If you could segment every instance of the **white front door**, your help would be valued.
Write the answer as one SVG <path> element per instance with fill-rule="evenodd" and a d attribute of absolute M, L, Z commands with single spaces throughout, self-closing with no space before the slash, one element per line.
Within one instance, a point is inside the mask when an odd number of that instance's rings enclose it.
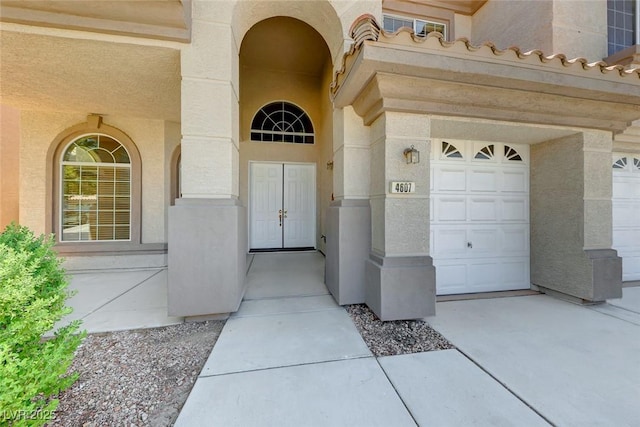
<path fill-rule="evenodd" d="M 617 250 L 623 261 L 623 281 L 631 281 L 640 280 L 640 155 L 614 155 L 613 170 L 613 187 L 612 210 L 613 236 L 613 248 Z"/>
<path fill-rule="evenodd" d="M 521 145 L 471 141 L 451 140 L 444 141 L 436 140 L 433 145 L 431 168 L 431 231 L 430 248 L 436 271 L 436 290 L 439 295 L 523 289 L 530 289 L 529 238 L 529 146 Z"/>
<path fill-rule="evenodd" d="M 250 170 L 250 249 L 315 248 L 315 164 L 251 163 Z"/>

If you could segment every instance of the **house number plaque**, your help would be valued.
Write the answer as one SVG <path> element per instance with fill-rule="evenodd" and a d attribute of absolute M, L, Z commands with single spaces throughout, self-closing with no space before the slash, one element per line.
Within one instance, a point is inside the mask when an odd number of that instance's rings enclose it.
<path fill-rule="evenodd" d="M 415 191 L 415 182 L 391 182 L 390 188 L 391 188 L 390 192 L 393 193 L 414 193 Z"/>

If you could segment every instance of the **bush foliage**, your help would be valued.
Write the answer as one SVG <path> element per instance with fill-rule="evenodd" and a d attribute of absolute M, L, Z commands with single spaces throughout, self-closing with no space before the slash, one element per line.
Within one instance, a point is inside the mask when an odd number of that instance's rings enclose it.
<path fill-rule="evenodd" d="M 36 237 L 28 228 L 12 224 L 0 235 L 0 425 L 21 426 L 43 425 L 59 404 L 52 396 L 74 384 L 78 374 L 67 374 L 76 349 L 86 333 L 78 333 L 80 322 L 76 321 L 58 329 L 50 339 L 43 339 L 44 334 L 51 331 L 55 324 L 72 310 L 64 305 L 70 295 L 67 289 L 68 283 L 60 260 L 52 249 L 53 239 L 45 236 Z"/>

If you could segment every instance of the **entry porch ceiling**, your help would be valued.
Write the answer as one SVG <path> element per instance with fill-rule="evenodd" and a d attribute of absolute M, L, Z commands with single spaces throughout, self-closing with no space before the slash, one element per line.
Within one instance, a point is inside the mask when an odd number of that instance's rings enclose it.
<path fill-rule="evenodd" d="M 77 39 L 4 31 L 0 31 L 0 102 L 23 110 L 68 111 L 87 113 L 114 114 L 145 118 L 180 121 L 180 51 L 169 48 L 128 44 L 82 39 Z"/>
<path fill-rule="evenodd" d="M 334 102 L 336 107 L 352 106 L 368 125 L 385 111 L 396 111 L 464 118 L 473 118 L 542 125 L 598 129 L 619 132 L 627 128 L 631 122 L 640 118 L 640 76 L 638 72 L 624 73 L 617 69 L 603 70 L 599 67 L 566 62 L 559 57 L 542 61 L 538 55 L 518 57 L 515 51 L 497 53 L 489 46 L 470 49 L 465 40 L 459 40 L 446 47 L 435 37 L 414 41 L 408 32 L 400 32 L 398 41 L 365 41 L 345 58 L 344 70 L 334 79 Z"/>
<path fill-rule="evenodd" d="M 115 34 L 185 42 L 190 40 L 191 17 L 190 12 L 190 0 L 122 0 L 76 1 L 62 0 L 51 1 L 33 0 L 3 0 L 0 5 L 0 21 L 46 27 L 68 29 L 111 34 Z"/>

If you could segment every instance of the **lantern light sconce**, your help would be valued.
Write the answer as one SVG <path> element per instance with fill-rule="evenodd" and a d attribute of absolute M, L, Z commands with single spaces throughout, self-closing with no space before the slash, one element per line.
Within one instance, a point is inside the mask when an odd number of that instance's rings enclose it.
<path fill-rule="evenodd" d="M 334 162 L 332 161 L 330 161 L 326 163 L 327 170 L 333 170 Z"/>
<path fill-rule="evenodd" d="M 420 162 L 420 152 L 411 145 L 411 147 L 404 150 L 403 154 L 404 154 L 406 161 L 407 164 L 416 164 Z"/>

